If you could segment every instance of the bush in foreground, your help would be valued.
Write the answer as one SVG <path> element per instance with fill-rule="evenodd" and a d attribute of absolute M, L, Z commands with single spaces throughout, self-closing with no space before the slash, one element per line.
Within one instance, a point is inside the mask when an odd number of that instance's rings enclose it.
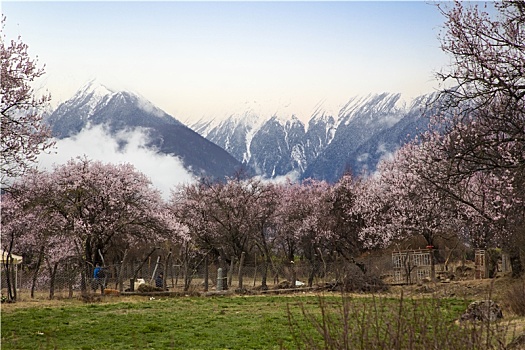
<path fill-rule="evenodd" d="M 519 316 L 525 316 L 525 278 L 522 278 L 520 282 L 513 284 L 504 295 L 504 300 L 512 312 Z"/>
<path fill-rule="evenodd" d="M 505 349 L 506 340 L 509 333 L 509 327 L 500 322 L 460 322 L 454 319 L 452 315 L 457 315 L 457 308 L 466 309 L 467 301 L 444 302 L 438 299 L 406 299 L 402 295 L 400 299 L 379 298 L 375 297 L 371 299 L 355 298 L 343 295 L 343 303 L 334 303 L 323 297 L 319 297 L 318 306 L 320 313 L 305 305 L 301 306 L 302 318 L 294 317 L 292 313 L 288 312 L 289 324 L 298 349 L 438 349 L 444 350 L 449 349 Z"/>

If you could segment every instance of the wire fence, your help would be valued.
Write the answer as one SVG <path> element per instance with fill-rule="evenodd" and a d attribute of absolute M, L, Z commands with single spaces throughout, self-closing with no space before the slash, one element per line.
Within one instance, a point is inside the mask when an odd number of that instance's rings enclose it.
<path fill-rule="evenodd" d="M 39 271 L 37 275 L 23 266 L 18 267 L 12 279 L 19 291 L 28 291 L 33 290 L 41 292 L 52 291 L 52 295 L 57 298 L 70 297 L 80 293 L 83 289 L 93 292 L 102 292 L 102 290 L 117 290 L 121 292 L 137 291 L 140 284 L 156 287 L 156 280 L 159 274 L 163 273 L 163 287 L 169 291 L 188 292 L 200 292 L 217 290 L 218 285 L 222 283 L 222 289 L 235 289 L 256 290 L 261 289 L 263 278 L 263 267 L 252 264 L 246 264 L 240 269 L 238 264 L 219 266 L 215 264 L 202 265 L 197 268 L 190 268 L 183 265 L 174 263 L 167 266 L 151 264 L 147 264 L 137 269 L 138 261 L 124 265 L 111 265 L 103 267 L 104 272 L 103 277 L 96 278 L 92 275 L 87 276 L 83 279 L 80 271 L 73 269 L 58 269 L 53 281 L 46 270 Z M 293 287 L 322 286 L 338 280 L 348 267 L 348 263 L 328 264 L 319 263 L 312 265 L 307 262 L 302 261 L 292 264 L 274 264 L 268 268 L 266 275 L 266 285 L 268 289 L 280 289 Z M 6 284 L 5 273 L 2 273 L 2 289 Z M 294 277 L 296 281 L 295 285 L 290 282 Z"/>
<path fill-rule="evenodd" d="M 246 290 L 275 290 L 291 288 L 321 288 L 332 285 L 340 281 L 350 281 L 360 279 L 362 275 L 375 277 L 375 281 L 388 284 L 403 283 L 417 283 L 430 276 L 430 267 L 424 251 L 419 252 L 410 260 L 408 253 L 386 251 L 362 257 L 354 262 L 340 260 L 327 263 L 320 261 L 312 263 L 303 259 L 293 263 L 272 263 L 263 274 L 263 265 L 252 262 L 244 264 L 241 268 L 238 262 L 231 264 L 200 264 L 195 267 L 174 262 L 166 264 L 150 262 L 145 264 L 137 260 L 124 265 L 116 264 L 103 267 L 104 275 L 97 279 L 92 274 L 82 276 L 82 271 L 67 266 L 57 269 L 53 279 L 48 269 L 42 269 L 36 274 L 23 264 L 18 265 L 11 279 L 16 285 L 17 290 L 22 292 L 37 291 L 55 298 L 69 298 L 77 296 L 83 291 L 95 293 L 128 292 L 141 290 L 140 285 L 148 286 L 148 291 L 166 290 L 172 292 L 206 292 L 221 289 Z M 469 279 L 474 278 L 475 267 L 471 261 L 457 258 L 447 260 L 445 264 L 441 259 L 436 262 L 434 268 L 435 277 L 439 279 Z M 6 285 L 6 276 L 2 267 L 1 274 L 2 294 Z M 163 279 L 160 286 L 156 280 L 162 271 Z M 434 252 L 436 256 L 445 256 L 443 252 Z M 422 266 L 416 266 L 416 262 L 423 262 Z M 263 278 L 267 281 L 263 289 Z M 500 270 L 503 265 L 497 265 Z"/>

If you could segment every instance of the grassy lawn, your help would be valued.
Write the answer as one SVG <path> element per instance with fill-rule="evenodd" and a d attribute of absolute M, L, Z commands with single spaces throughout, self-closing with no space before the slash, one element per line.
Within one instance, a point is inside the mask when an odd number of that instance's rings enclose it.
<path fill-rule="evenodd" d="M 265 297 L 226 297 L 208 298 L 192 297 L 170 298 L 157 298 L 150 300 L 146 297 L 137 297 L 138 301 L 118 302 L 109 302 L 60 306 L 20 308 L 9 310 L 2 306 L 1 332 L 2 336 L 2 349 L 253 349 L 279 349 L 281 343 L 290 346 L 292 338 L 288 330 L 287 303 L 296 303 L 300 298 L 263 296 Z"/>
<path fill-rule="evenodd" d="M 76 302 L 59 301 L 44 306 L 14 307 L 10 305 L 2 305 L 1 331 L 2 349 L 184 349 L 264 349 L 297 348 L 288 322 L 289 308 L 295 327 L 315 338 L 320 336 L 313 330 L 311 321 L 306 321 L 303 310 L 310 316 L 320 315 L 319 298 L 311 295 L 283 296 L 173 297 L 156 297 L 152 300 L 147 297 L 121 298 L 117 297 L 109 298 L 99 303 L 87 304 Z M 465 309 L 467 301 L 458 299 L 442 299 L 444 307 L 441 315 L 452 323 Z M 332 295 L 323 299 L 330 310 L 335 310 L 342 305 L 342 296 Z M 355 298 L 354 306 L 375 303 L 371 298 Z M 399 302 L 395 299 L 389 299 L 394 307 Z"/>

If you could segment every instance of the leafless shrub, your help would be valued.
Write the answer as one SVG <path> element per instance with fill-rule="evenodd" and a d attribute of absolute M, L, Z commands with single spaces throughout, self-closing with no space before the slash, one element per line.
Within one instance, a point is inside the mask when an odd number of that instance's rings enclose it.
<path fill-rule="evenodd" d="M 452 307 L 438 299 L 424 299 L 414 300 L 401 297 L 398 301 L 383 297 L 363 298 L 353 298 L 344 294 L 341 303 L 325 297 L 319 297 L 317 308 L 310 305 L 301 305 L 301 316 L 294 315 L 288 311 L 290 329 L 294 335 L 296 349 L 331 349 L 335 350 L 354 349 L 473 349 L 504 349 L 508 328 L 500 322 L 457 322 L 451 318 Z"/>
<path fill-rule="evenodd" d="M 343 292 L 379 292 L 388 290 L 388 285 L 384 283 L 382 279 L 378 276 L 374 274 L 368 273 L 363 272 L 357 265 L 352 264 L 347 267 L 344 272 L 343 276 L 341 277 L 341 281 L 338 280 L 337 287 L 333 289 Z"/>
<path fill-rule="evenodd" d="M 522 278 L 520 282 L 513 284 L 504 295 L 504 301 L 508 306 L 513 313 L 520 316 L 525 316 L 525 278 Z"/>

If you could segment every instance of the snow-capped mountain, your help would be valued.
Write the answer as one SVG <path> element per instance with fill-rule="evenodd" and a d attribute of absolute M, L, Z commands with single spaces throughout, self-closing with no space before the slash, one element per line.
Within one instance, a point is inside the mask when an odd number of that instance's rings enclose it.
<path fill-rule="evenodd" d="M 430 95 L 421 96 L 411 101 L 405 101 L 400 94 L 383 93 L 352 98 L 335 112 L 325 108 L 321 105 L 317 106 L 306 125 L 293 115 L 259 115 L 251 113 L 233 115 L 221 122 L 198 122 L 189 126 L 229 152 L 238 160 L 251 167 L 260 175 L 270 178 L 285 175 L 294 174 L 304 178 L 310 177 L 334 182 L 347 171 L 358 174 L 364 171 L 374 171 L 379 160 L 395 151 L 399 146 L 408 140 L 408 135 L 415 136 L 420 130 L 425 130 L 428 120 L 422 116 Z"/>
<path fill-rule="evenodd" d="M 296 171 L 302 172 L 306 168 L 305 135 L 305 131 L 304 124 L 294 116 L 287 120 L 280 119 L 275 115 L 260 126 L 260 128 L 253 133 L 248 149 L 249 158 L 247 164 L 259 174 L 262 174 L 268 177 L 274 177 Z"/>
<path fill-rule="evenodd" d="M 194 175 L 217 178 L 234 175 L 243 165 L 223 149 L 203 137 L 157 107 L 143 97 L 127 91 L 115 91 L 100 84 L 95 81 L 91 81 L 83 87 L 70 99 L 61 104 L 46 120 L 51 127 L 54 136 L 60 139 L 71 137 L 88 128 L 98 125 L 104 125 L 112 135 L 122 131 L 139 129 L 147 134 L 148 142 L 146 146 L 154 149 L 161 153 L 175 156 L 180 158 L 184 164 L 185 168 L 190 170 Z"/>

